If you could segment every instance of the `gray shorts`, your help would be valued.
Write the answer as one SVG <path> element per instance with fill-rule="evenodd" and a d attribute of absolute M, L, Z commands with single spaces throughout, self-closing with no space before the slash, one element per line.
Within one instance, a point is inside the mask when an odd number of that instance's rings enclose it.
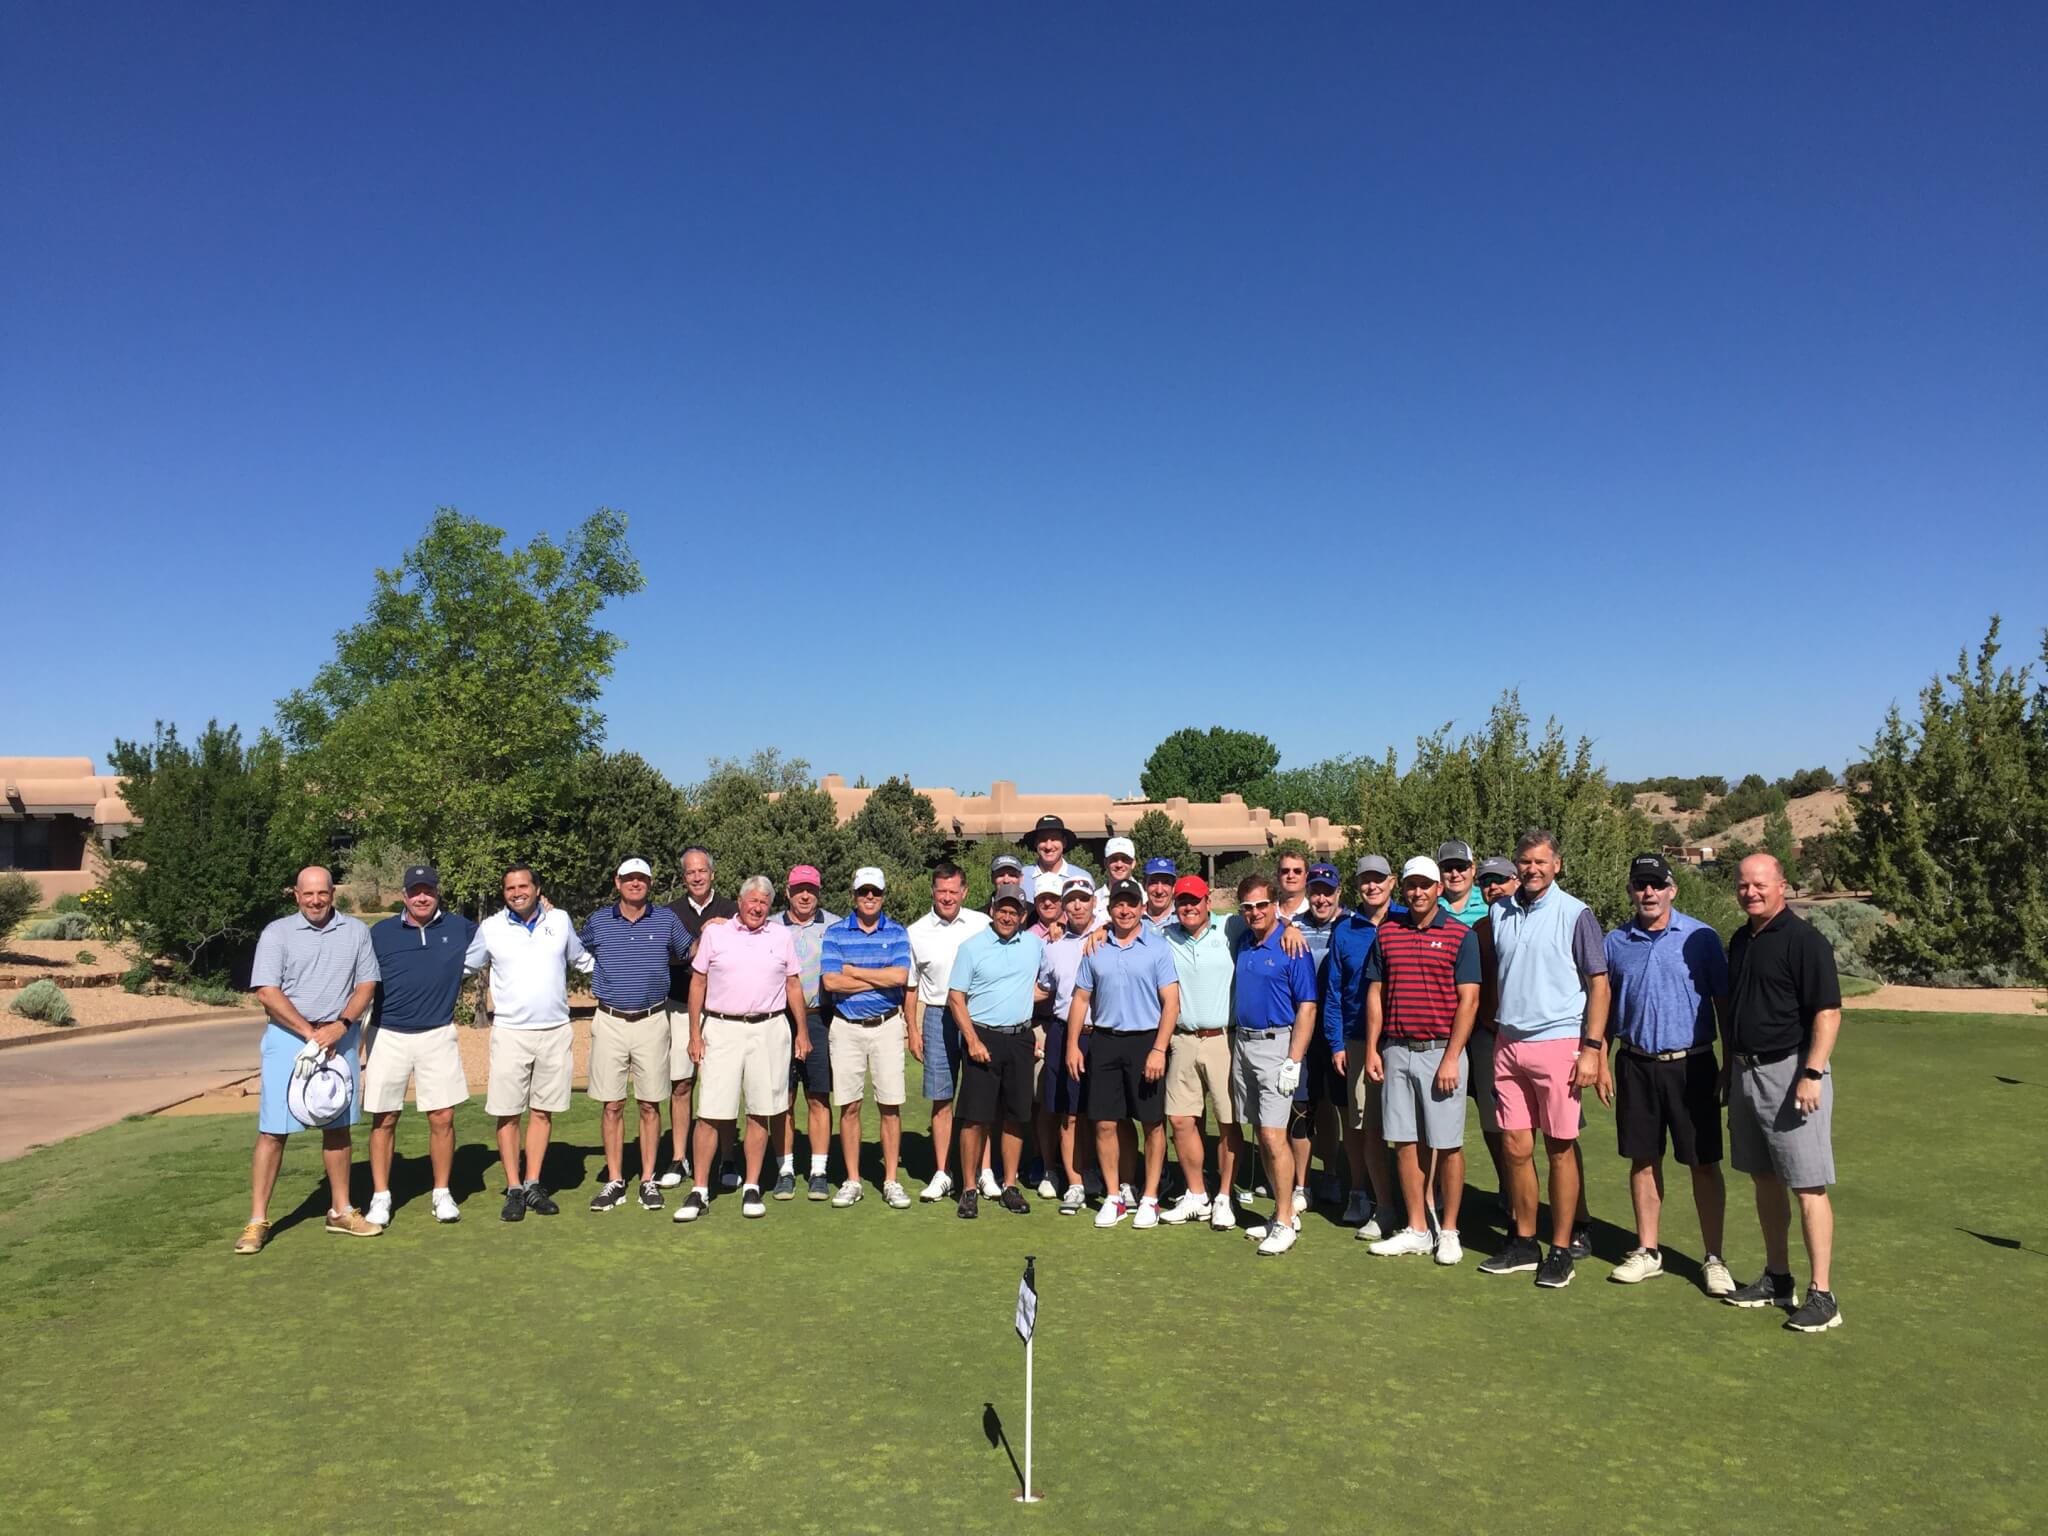
<path fill-rule="evenodd" d="M 1249 1127 L 1283 1128 L 1288 1125 L 1294 1096 L 1279 1089 L 1278 1082 L 1280 1067 L 1287 1059 L 1291 1031 L 1280 1031 L 1261 1039 L 1232 1034 L 1231 1095 L 1239 1124 Z"/>
<path fill-rule="evenodd" d="M 1434 1079 L 1445 1058 L 1446 1041 L 1421 1050 L 1400 1042 L 1383 1040 L 1382 1059 L 1384 1073 L 1382 1115 L 1384 1139 L 1391 1144 L 1422 1143 L 1435 1150 L 1461 1149 L 1465 1133 L 1467 1064 L 1461 1055 L 1456 1089 L 1448 1095 L 1438 1093 Z"/>
<path fill-rule="evenodd" d="M 1792 1189 L 1821 1188 L 1836 1182 L 1831 1140 L 1833 1080 L 1831 1071 L 1822 1079 L 1819 1109 L 1810 1116 L 1801 1114 L 1794 1097 L 1804 1056 L 1796 1051 L 1778 1061 L 1748 1066 L 1737 1056 L 1732 1068 L 1728 1123 L 1730 1161 L 1737 1172 L 1773 1174 Z"/>

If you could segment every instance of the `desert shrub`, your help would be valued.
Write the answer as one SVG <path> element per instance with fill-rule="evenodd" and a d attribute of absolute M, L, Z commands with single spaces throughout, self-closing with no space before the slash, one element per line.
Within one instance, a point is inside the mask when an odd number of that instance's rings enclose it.
<path fill-rule="evenodd" d="M 4 942 L 21 922 L 41 905 L 40 887 L 33 881 L 17 872 L 0 873 L 0 942 Z"/>
<path fill-rule="evenodd" d="M 218 979 L 203 979 L 177 984 L 171 988 L 173 995 L 198 1003 L 220 1007 L 241 1007 L 249 1001 L 248 995 Z"/>
<path fill-rule="evenodd" d="M 30 924 L 21 934 L 24 939 L 74 942 L 91 937 L 91 922 L 81 913 L 65 913 Z"/>
<path fill-rule="evenodd" d="M 1848 900 L 1813 905 L 1801 915 L 1830 942 L 1841 975 L 1858 976 L 1880 981 L 1885 979 L 1870 957 L 1872 942 L 1885 927 L 1887 921 L 1880 909 L 1867 902 Z"/>
<path fill-rule="evenodd" d="M 52 913 L 84 912 L 84 905 L 79 894 L 67 894 L 57 898 L 51 905 Z"/>
<path fill-rule="evenodd" d="M 22 989 L 9 1005 L 10 1011 L 20 1016 L 58 1026 L 67 1026 L 74 1022 L 71 1007 L 61 988 L 46 979 L 33 982 Z"/>
<path fill-rule="evenodd" d="M 80 949 L 75 956 L 76 963 L 87 965 L 96 963 L 96 953 L 89 949 Z"/>
<path fill-rule="evenodd" d="M 354 900 L 346 893 L 336 892 L 333 903 L 335 911 L 346 914 L 353 913 L 354 909 Z"/>
<path fill-rule="evenodd" d="M 153 963 L 147 959 L 139 959 L 120 976 L 120 984 L 123 990 L 131 994 L 140 994 L 155 980 L 155 971 Z"/>

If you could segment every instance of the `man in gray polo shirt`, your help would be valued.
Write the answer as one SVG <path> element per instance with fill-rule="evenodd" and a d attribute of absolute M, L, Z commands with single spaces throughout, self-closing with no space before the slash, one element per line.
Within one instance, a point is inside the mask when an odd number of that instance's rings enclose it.
<path fill-rule="evenodd" d="M 357 918 L 335 913 L 332 873 L 317 865 L 300 870 L 293 890 L 299 913 L 268 923 L 258 940 L 251 980 L 258 1000 L 270 1018 L 262 1039 L 258 1135 L 252 1161 L 252 1212 L 235 1245 L 236 1254 L 258 1253 L 269 1237 L 267 1207 L 280 1167 L 286 1138 L 295 1131 L 313 1129 L 292 1115 L 286 1099 L 298 1056 L 309 1041 L 346 1059 L 353 1088 L 347 1118 L 321 1129 L 323 1162 L 331 1194 L 325 1230 L 338 1235 L 373 1238 L 382 1232 L 351 1205 L 352 1124 L 360 1117 L 360 1021 L 370 1006 L 380 976 L 367 928 Z"/>

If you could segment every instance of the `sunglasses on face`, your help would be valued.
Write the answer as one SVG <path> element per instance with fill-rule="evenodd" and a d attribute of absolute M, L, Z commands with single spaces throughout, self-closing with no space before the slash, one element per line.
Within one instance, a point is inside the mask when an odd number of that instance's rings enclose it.
<path fill-rule="evenodd" d="M 1254 901 L 1245 901 L 1240 903 L 1241 910 L 1250 912 L 1263 910 L 1274 905 L 1271 899 Z"/>
<path fill-rule="evenodd" d="M 1661 890 L 1666 887 L 1660 882 L 1649 880 L 1630 881 L 1630 891 Z"/>

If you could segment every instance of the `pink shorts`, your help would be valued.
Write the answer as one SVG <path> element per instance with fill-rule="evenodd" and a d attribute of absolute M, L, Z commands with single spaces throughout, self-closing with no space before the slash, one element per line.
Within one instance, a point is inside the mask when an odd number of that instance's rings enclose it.
<path fill-rule="evenodd" d="M 1501 1131 L 1541 1130 L 1548 1139 L 1571 1140 L 1578 1138 L 1582 1125 L 1580 1094 L 1570 1086 L 1580 1041 L 1575 1037 L 1513 1043 L 1502 1037 L 1495 1053 L 1494 1091 Z"/>

